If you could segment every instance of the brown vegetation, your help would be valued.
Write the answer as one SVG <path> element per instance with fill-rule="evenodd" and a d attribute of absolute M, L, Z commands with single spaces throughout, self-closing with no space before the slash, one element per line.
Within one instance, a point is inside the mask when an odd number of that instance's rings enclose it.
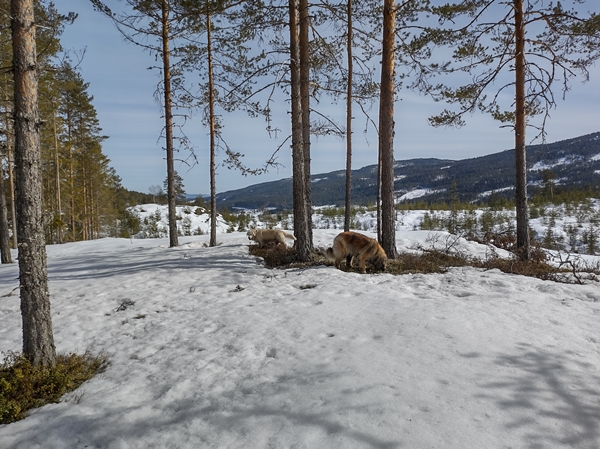
<path fill-rule="evenodd" d="M 454 245 L 450 244 L 441 249 L 421 247 L 412 252 L 400 252 L 395 260 L 389 260 L 384 272 L 395 275 L 418 273 L 428 274 L 435 273 L 444 273 L 453 267 L 464 267 L 469 266 L 485 270 L 497 269 L 504 273 L 533 277 L 540 279 L 564 283 L 581 283 L 585 280 L 599 281 L 600 271 L 599 266 L 577 267 L 568 256 L 554 264 L 550 264 L 544 251 L 538 247 L 532 247 L 531 260 L 523 260 L 514 254 L 509 257 L 500 257 L 493 248 L 489 256 L 483 259 L 464 254 L 456 251 Z M 308 268 L 314 266 L 333 266 L 333 262 L 326 257 L 325 249 L 316 249 L 311 254 L 311 259 L 307 262 L 298 262 L 294 248 L 279 245 L 268 248 L 260 249 L 255 245 L 250 245 L 249 250 L 251 254 L 264 260 L 265 267 L 286 269 L 293 268 Z M 348 272 L 360 272 L 359 267 L 351 267 L 341 264 L 341 270 Z M 378 272 L 367 263 L 367 273 L 373 273 Z M 496 240 L 502 240 L 499 236 Z"/>

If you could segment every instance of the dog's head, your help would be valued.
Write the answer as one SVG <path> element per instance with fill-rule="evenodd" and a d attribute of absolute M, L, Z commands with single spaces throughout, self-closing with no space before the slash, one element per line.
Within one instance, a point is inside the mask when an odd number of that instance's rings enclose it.
<path fill-rule="evenodd" d="M 369 261 L 372 265 L 376 272 L 377 271 L 385 271 L 386 266 L 387 262 L 387 256 L 382 248 L 379 248 L 379 250 Z"/>
<path fill-rule="evenodd" d="M 257 230 L 256 229 L 252 229 L 247 231 L 247 236 L 249 240 L 255 240 L 257 234 Z"/>
<path fill-rule="evenodd" d="M 387 261 L 387 257 L 379 255 L 370 260 L 373 266 L 376 271 L 385 271 Z"/>

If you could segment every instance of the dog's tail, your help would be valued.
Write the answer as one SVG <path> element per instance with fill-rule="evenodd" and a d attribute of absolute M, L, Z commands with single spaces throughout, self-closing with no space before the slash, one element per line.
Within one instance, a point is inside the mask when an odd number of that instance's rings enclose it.
<path fill-rule="evenodd" d="M 335 258 L 333 251 L 333 250 L 330 246 L 326 251 L 326 255 L 328 259 L 334 260 Z"/>
<path fill-rule="evenodd" d="M 285 232 L 283 232 L 284 236 L 287 238 L 294 240 L 296 240 L 295 236 L 292 234 Z"/>

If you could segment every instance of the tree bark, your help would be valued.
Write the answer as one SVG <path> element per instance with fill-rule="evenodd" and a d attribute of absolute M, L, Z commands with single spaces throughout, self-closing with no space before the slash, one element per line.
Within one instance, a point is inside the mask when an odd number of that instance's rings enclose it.
<path fill-rule="evenodd" d="M 163 70 L 165 123 L 166 152 L 167 166 L 167 187 L 168 209 L 169 235 L 170 247 L 174 247 L 178 246 L 178 234 L 176 214 L 176 195 L 174 181 L 175 172 L 174 167 L 173 124 L 172 107 L 170 58 L 169 41 L 169 4 L 168 0 L 162 0 L 162 48 Z"/>
<path fill-rule="evenodd" d="M 0 260 L 2 264 L 13 263 L 10 249 L 10 239 L 8 215 L 5 192 L 4 172 L 1 159 L 0 162 Z M 10 137 L 9 122 L 10 118 L 9 114 L 8 87 L 5 73 L 5 115 L 4 119 L 5 121 L 6 145 L 7 157 L 10 164 L 10 157 L 7 156 L 11 150 L 10 147 Z M 13 215 L 13 223 L 14 221 L 14 213 Z"/>
<path fill-rule="evenodd" d="M 396 259 L 395 232 L 394 177 L 394 153 L 393 155 L 395 72 L 394 62 L 395 50 L 395 0 L 384 0 L 383 23 L 383 35 L 379 124 L 379 144 L 381 159 L 381 245 L 389 259 Z"/>
<path fill-rule="evenodd" d="M 308 245 L 310 253 L 313 247 L 312 224 L 312 212 L 311 181 L 310 177 L 311 169 L 311 147 L 310 112 L 310 65 L 309 42 L 309 11 L 308 0 L 299 0 L 299 38 L 300 60 L 300 82 L 302 115 L 302 119 L 304 175 L 304 191 L 306 212 L 305 213 Z"/>
<path fill-rule="evenodd" d="M 23 328 L 23 354 L 35 365 L 53 365 L 57 359 L 53 336 L 48 285 L 42 209 L 42 188 L 40 134 L 40 122 L 38 104 L 38 87 L 36 49 L 36 35 L 33 0 L 11 0 L 14 87 L 15 157 L 17 183 L 16 187 L 20 293 Z"/>
<path fill-rule="evenodd" d="M 59 154 L 58 135 L 56 117 L 57 113 L 53 107 L 53 126 L 55 158 L 55 190 L 56 212 L 58 215 L 59 222 L 56 231 L 56 243 L 62 243 L 62 211 L 61 194 L 60 171 L 60 163 Z"/>
<path fill-rule="evenodd" d="M 71 241 L 77 241 L 75 197 L 76 196 L 75 187 L 74 159 L 73 142 L 73 131 L 71 110 L 67 111 L 67 128 L 69 152 L 69 189 L 70 195 L 69 202 L 70 206 L 69 217 Z"/>
<path fill-rule="evenodd" d="M 6 117 L 5 116 L 6 126 L 6 144 L 8 173 L 11 205 L 12 229 L 12 238 L 13 248 L 17 249 L 17 232 L 16 217 L 15 194 L 15 186 L 13 172 L 13 149 L 11 143 L 9 112 L 8 83 L 6 74 L 4 75 L 5 89 L 5 97 L 6 107 L 5 111 Z"/>
<path fill-rule="evenodd" d="M 9 229 L 8 217 L 5 193 L 4 171 L 1 159 L 0 161 L 0 262 L 3 264 L 9 264 L 13 262 L 12 259 L 10 246 Z"/>
<path fill-rule="evenodd" d="M 376 195 L 377 227 L 377 239 L 380 245 L 382 241 L 381 236 L 382 233 L 381 228 L 381 166 L 382 161 L 381 152 L 381 147 L 382 146 L 378 145 L 377 166 L 377 185 Z"/>
<path fill-rule="evenodd" d="M 523 0 L 514 0 L 515 24 L 515 105 L 516 112 L 515 129 L 516 195 L 516 219 L 517 251 L 522 260 L 530 260 L 530 241 L 528 227 L 527 180 L 526 163 L 526 123 L 527 117 L 525 93 L 526 66 L 525 49 L 525 32 Z"/>
<path fill-rule="evenodd" d="M 351 177 L 352 155 L 352 104 L 353 98 L 352 94 L 353 82 L 353 59 L 352 44 L 353 40 L 352 19 L 352 0 L 347 0 L 347 61 L 348 72 L 347 87 L 346 110 L 346 178 L 345 201 L 345 208 L 344 231 L 349 231 L 350 227 L 351 213 Z"/>
<path fill-rule="evenodd" d="M 206 19 L 207 41 L 208 69 L 209 124 L 210 140 L 210 182 L 211 204 L 211 217 L 210 240 L 210 246 L 216 246 L 217 242 L 216 235 L 217 213 L 216 198 L 216 191 L 215 144 L 215 123 L 214 100 L 213 60 L 212 53 L 211 19 L 210 8 L 210 2 L 206 0 Z"/>
<path fill-rule="evenodd" d="M 7 154 L 8 176 L 10 193 L 11 205 L 12 229 L 13 233 L 12 236 L 12 240 L 13 248 L 17 249 L 18 243 L 18 239 L 16 217 L 16 204 L 15 191 L 14 168 L 14 154 L 10 144 L 10 140 L 7 138 Z"/>
<path fill-rule="evenodd" d="M 299 5 L 298 0 L 289 0 L 290 53 L 291 89 L 292 148 L 293 170 L 293 198 L 294 220 L 294 233 L 297 239 L 295 243 L 298 261 L 304 262 L 310 260 L 310 247 L 307 223 L 307 210 L 305 188 L 305 173 L 302 102 L 301 98 L 300 75 L 300 53 L 298 25 L 299 21 Z"/>

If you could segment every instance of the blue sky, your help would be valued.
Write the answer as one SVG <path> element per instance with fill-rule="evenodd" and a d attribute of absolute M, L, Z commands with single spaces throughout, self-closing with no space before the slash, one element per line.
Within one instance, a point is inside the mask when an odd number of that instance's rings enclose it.
<path fill-rule="evenodd" d="M 103 143 L 103 151 L 122 180 L 123 187 L 146 193 L 153 184 L 162 186 L 166 175 L 166 165 L 160 132 L 163 125 L 160 107 L 153 95 L 159 79 L 158 71 L 147 68 L 156 64 L 153 57 L 137 46 L 127 43 L 109 20 L 95 11 L 88 0 L 55 0 L 59 12 L 77 11 L 79 18 L 67 28 L 61 40 L 66 50 L 86 50 L 80 69 L 84 78 L 90 84 L 89 89 L 104 134 L 110 137 Z M 394 144 L 396 159 L 425 158 L 462 159 L 493 153 L 513 148 L 513 133 L 488 117 L 478 114 L 467 118 L 467 126 L 460 129 L 432 128 L 426 118 L 442 110 L 444 106 L 416 93 L 403 90 L 395 107 L 396 129 Z M 572 88 L 563 102 L 559 93 L 558 108 L 552 111 L 547 127 L 547 141 L 552 142 L 599 131 L 598 109 L 600 104 L 600 70 L 596 66 L 592 70 L 590 82 L 583 84 L 578 80 L 572 81 Z M 251 119 L 241 114 L 224 116 L 224 137 L 231 149 L 245 154 L 244 163 L 250 167 L 260 167 L 279 145 L 290 129 L 287 103 L 282 101 L 274 106 L 281 131 L 278 140 L 270 139 L 265 132 L 266 124 L 263 119 Z M 199 164 L 192 166 L 178 162 L 175 167 L 183 178 L 186 193 L 209 193 L 208 134 L 196 116 L 184 128 L 193 142 Z M 219 166 L 217 170 L 217 191 L 221 192 L 291 176 L 291 151 L 287 143 L 279 152 L 278 162 L 284 166 L 257 177 L 244 177 L 239 172 Z M 335 138 L 313 137 L 311 142 L 312 174 L 345 169 L 345 141 Z M 376 163 L 377 138 L 372 128 L 367 134 L 363 133 L 366 121 L 355 106 L 353 169 Z M 325 99 L 320 105 L 344 122 L 345 102 L 330 106 Z M 107 0 L 107 4 L 117 11 L 123 6 L 123 1 Z M 176 156 L 180 159 L 188 159 L 189 154 L 183 150 Z"/>

